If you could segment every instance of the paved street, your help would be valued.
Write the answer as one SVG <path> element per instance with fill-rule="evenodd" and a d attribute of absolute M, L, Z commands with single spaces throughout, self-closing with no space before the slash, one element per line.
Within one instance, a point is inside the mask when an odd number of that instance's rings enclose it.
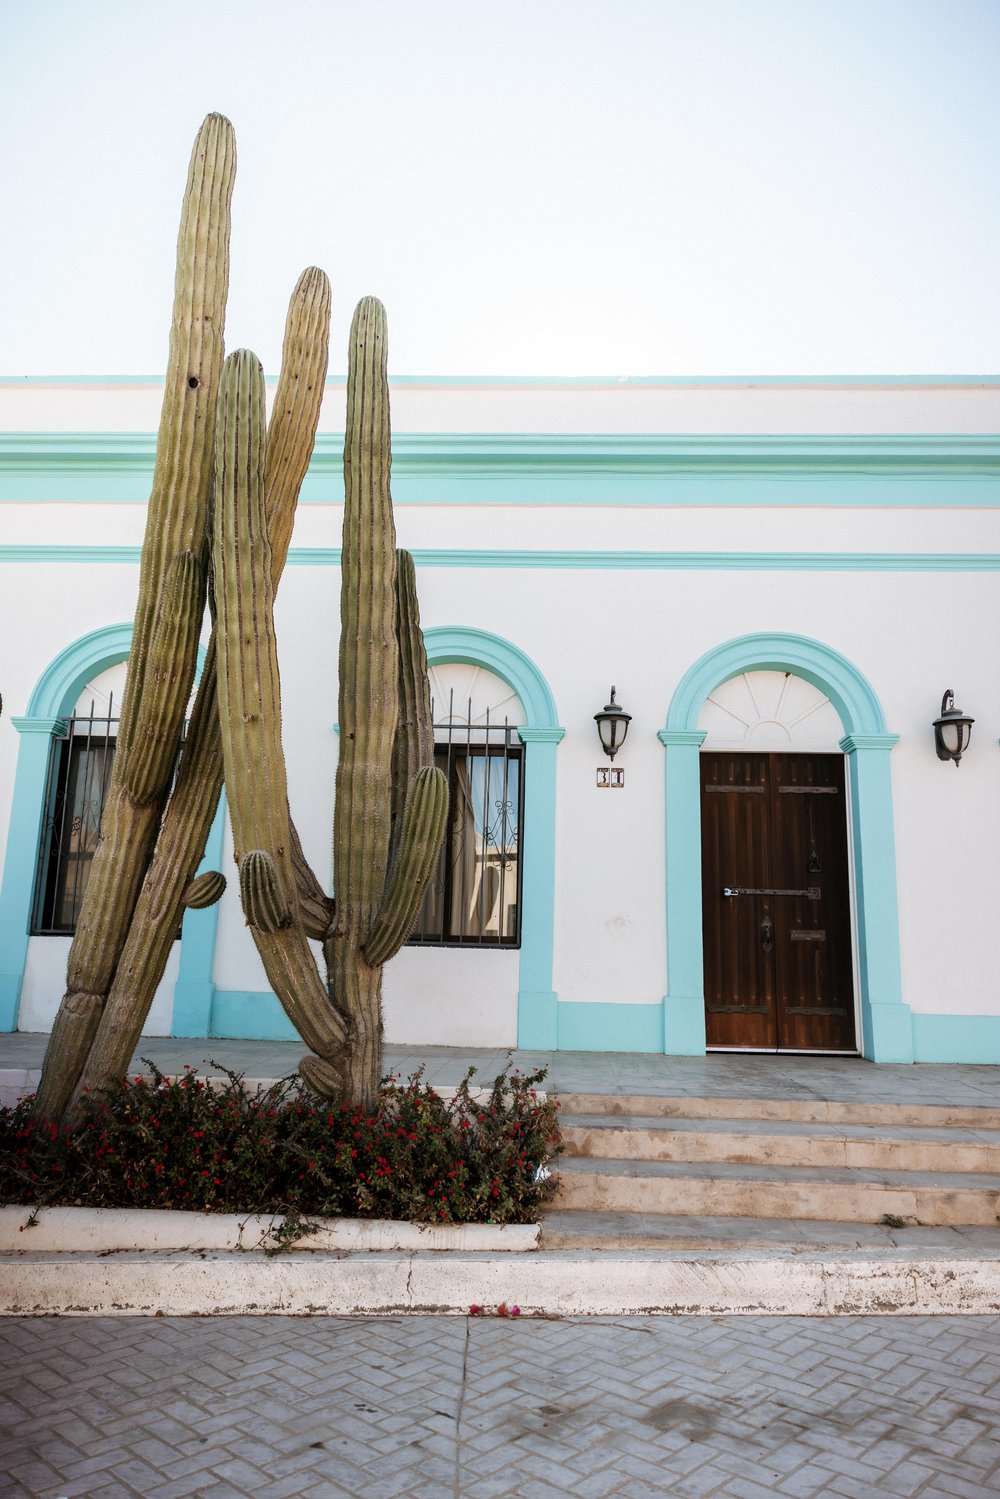
<path fill-rule="evenodd" d="M 8 1475 L 3 1495 L 100 1499 L 289 1499 L 418 1499 L 537 1499 L 672 1496 L 681 1499 L 888 1495 L 970 1499 L 1000 1491 L 1000 1318 L 636 1318 L 616 1320 L 514 1321 L 475 1318 L 313 1319 L 249 1318 L 211 1319 L 10 1319 L 1 1323 L 0 1470 Z"/>

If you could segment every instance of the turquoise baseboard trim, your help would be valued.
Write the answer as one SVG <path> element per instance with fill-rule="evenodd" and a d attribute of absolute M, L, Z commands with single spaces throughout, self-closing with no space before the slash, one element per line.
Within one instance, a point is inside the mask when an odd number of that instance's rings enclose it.
<path fill-rule="evenodd" d="M 298 1035 L 273 991 L 233 991 L 216 989 L 213 998 L 210 1036 L 221 1038 L 269 1040 L 296 1040 Z"/>
<path fill-rule="evenodd" d="M 196 981 L 188 982 L 178 980 L 174 986 L 171 1036 L 178 1038 L 199 1038 L 211 1034 L 212 1017 L 216 991 L 213 982 Z"/>
<path fill-rule="evenodd" d="M 522 990 L 518 994 L 518 1020 L 517 1043 L 519 1048 L 529 1050 L 551 1050 L 558 1048 L 558 1002 L 556 993 L 551 990 Z"/>
<path fill-rule="evenodd" d="M 925 1063 L 969 1063 L 1000 1064 L 1000 1015 L 948 1015 L 911 1013 L 913 1061 Z"/>
<path fill-rule="evenodd" d="M 703 992 L 690 995 L 667 995 L 663 1002 L 664 1052 L 669 1055 L 684 1056 L 703 1056 L 706 1052 L 705 1006 Z"/>
<path fill-rule="evenodd" d="M 621 1004 L 602 1002 L 567 1002 L 557 1003 L 557 1046 L 561 1050 L 661 1053 L 663 1045 L 663 1009 L 661 1004 Z"/>
<path fill-rule="evenodd" d="M 911 1012 L 908 1005 L 900 1001 L 862 1004 L 863 1055 L 876 1063 L 911 1063 L 915 1060 Z"/>

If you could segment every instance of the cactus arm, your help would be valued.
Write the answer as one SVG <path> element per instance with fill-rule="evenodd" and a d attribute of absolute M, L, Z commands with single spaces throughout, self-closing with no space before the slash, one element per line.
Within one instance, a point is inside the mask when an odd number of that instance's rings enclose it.
<path fill-rule="evenodd" d="M 351 1044 L 345 1081 L 353 1103 L 373 1104 L 380 1077 L 382 1029 L 381 970 L 366 963 L 360 950 L 384 897 L 390 846 L 392 757 L 398 711 L 398 644 L 395 625 L 396 555 L 390 491 L 390 436 L 386 318 L 382 304 L 370 296 L 359 303 L 353 318 L 348 351 L 347 412 L 344 459 L 345 499 L 343 528 L 339 684 L 340 755 L 337 768 L 334 819 L 334 860 L 337 914 L 324 947 L 331 993 L 349 1021 Z"/>
<path fill-rule="evenodd" d="M 397 630 L 399 642 L 399 714 L 393 750 L 392 775 L 392 831 L 390 853 L 390 869 L 395 859 L 402 825 L 403 812 L 412 782 L 420 769 L 434 762 L 434 738 L 425 646 L 420 626 L 414 562 L 409 551 L 398 549 L 397 554 Z"/>
<path fill-rule="evenodd" d="M 292 865 L 286 781 L 280 734 L 280 687 L 273 622 L 271 559 L 264 509 L 264 381 L 259 361 L 246 350 L 228 357 L 222 377 L 216 432 L 216 497 L 214 511 L 214 566 L 219 646 L 217 676 L 225 775 L 244 910 L 268 977 L 304 1041 L 323 1056 L 337 1055 L 347 1031 L 320 981 L 298 913 Z"/>
<path fill-rule="evenodd" d="M 213 628 L 173 792 L 104 1011 L 95 1017 L 89 1033 L 101 1022 L 79 1085 L 93 1094 L 127 1069 L 157 988 L 162 979 L 184 907 L 184 895 L 202 858 L 222 789 L 223 757 L 217 698 L 217 632 Z M 328 341 L 328 322 L 323 322 L 322 307 L 330 302 L 324 273 L 303 274 L 292 294 L 287 315 L 283 359 L 268 436 L 269 465 L 264 483 L 268 526 L 284 524 L 290 537 L 291 521 L 282 519 L 286 508 L 293 512 L 299 489 L 281 480 L 281 465 L 295 458 L 300 485 L 318 423 L 323 383 L 303 376 L 305 368 L 326 368 L 316 360 L 313 343 Z M 296 443 L 272 441 L 277 427 L 289 422 L 298 434 Z M 284 557 L 279 548 L 271 553 L 272 585 L 276 590 Z"/>
<path fill-rule="evenodd" d="M 186 909 L 200 910 L 209 908 L 219 901 L 226 887 L 226 878 L 218 871 L 210 870 L 192 880 L 185 890 L 182 897 L 182 906 Z"/>
<path fill-rule="evenodd" d="M 267 435 L 265 505 L 272 558 L 272 582 L 275 588 L 283 570 L 291 537 L 298 496 L 312 456 L 328 366 L 331 292 L 328 276 L 318 267 L 309 267 L 301 274 L 292 293 L 282 347 L 282 365 Z"/>
<path fill-rule="evenodd" d="M 151 641 L 167 569 L 180 552 L 200 558 L 205 547 L 212 460 L 212 430 L 221 363 L 229 271 L 230 208 L 235 172 L 235 136 L 230 122 L 220 115 L 209 115 L 198 133 L 190 161 L 178 239 L 175 290 L 164 395 L 140 571 L 139 592 L 114 765 L 97 846 L 68 961 L 67 990 L 53 1029 L 36 1100 L 36 1111 L 42 1119 L 59 1119 L 80 1076 L 131 928 L 180 737 L 161 746 L 160 761 L 170 761 L 159 791 L 138 807 L 128 792 L 129 757 L 143 692 Z M 183 709 L 192 679 L 181 664 L 173 687 Z"/>
<path fill-rule="evenodd" d="M 165 577 L 155 627 L 125 775 L 129 795 L 136 804 L 143 805 L 161 796 L 173 770 L 196 665 L 198 640 L 205 605 L 204 568 L 192 552 L 181 552 L 171 560 Z"/>
<path fill-rule="evenodd" d="M 338 933 L 360 942 L 382 900 L 387 872 L 390 824 L 392 751 L 397 719 L 398 644 L 395 627 L 395 535 L 390 496 L 390 436 L 385 311 L 378 299 L 367 297 L 358 304 L 351 328 L 347 398 L 339 688 L 340 754 L 337 767 L 334 838 Z"/>
<path fill-rule="evenodd" d="M 403 815 L 399 845 L 383 904 L 374 921 L 362 954 L 369 965 L 380 965 L 390 960 L 410 936 L 425 889 L 437 863 L 448 811 L 448 788 L 446 776 L 438 768 L 424 767 L 414 779 Z"/>

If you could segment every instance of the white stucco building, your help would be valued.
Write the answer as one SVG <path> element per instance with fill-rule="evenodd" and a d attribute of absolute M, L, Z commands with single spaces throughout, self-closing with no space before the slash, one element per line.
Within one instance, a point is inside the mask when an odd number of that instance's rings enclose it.
<path fill-rule="evenodd" d="M 407 947 L 385 972 L 387 1039 L 421 1044 L 513 1045 L 697 1054 L 708 1046 L 859 1052 L 876 1061 L 1000 1061 L 995 861 L 1000 842 L 1000 434 L 1000 379 L 459 380 L 392 381 L 398 543 L 413 550 L 444 756 L 450 703 L 453 784 L 452 867 L 425 914 L 425 942 Z M 0 858 L 0 1028 L 47 1030 L 62 996 L 73 891 L 86 867 L 78 822 L 92 803 L 127 654 L 162 387 L 154 379 L 0 381 Z M 328 883 L 335 762 L 344 382 L 332 379 L 277 608 L 290 798 L 308 855 Z M 293 1034 L 265 979 L 231 884 L 218 908 L 188 914 L 147 1028 L 156 1034 L 271 1037 Z M 603 756 L 594 723 L 613 683 L 632 724 L 615 764 L 625 784 L 598 786 Z M 947 688 L 977 721 L 958 769 L 937 757 L 932 726 Z M 224 813 L 211 837 L 209 866 L 233 870 Z M 74 719 L 96 705 L 90 737 Z"/>

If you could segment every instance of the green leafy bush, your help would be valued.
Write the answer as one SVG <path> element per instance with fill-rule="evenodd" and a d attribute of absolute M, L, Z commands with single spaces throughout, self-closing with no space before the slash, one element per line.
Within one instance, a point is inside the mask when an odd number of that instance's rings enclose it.
<path fill-rule="evenodd" d="M 472 1068 L 451 1100 L 442 1099 L 416 1072 L 407 1082 L 387 1078 L 374 1113 L 349 1106 L 330 1107 L 305 1090 L 296 1075 L 249 1094 L 235 1072 L 208 1083 L 189 1068 L 178 1078 L 166 1078 L 147 1061 L 153 1075 L 126 1079 L 109 1101 L 95 1109 L 85 1123 L 62 1129 L 32 1120 L 30 1099 L 0 1112 L 0 1202 L 16 1204 L 162 1208 L 407 1219 L 430 1222 L 531 1222 L 555 1191 L 555 1181 L 540 1169 L 560 1148 L 556 1101 L 536 1096 L 546 1072 L 525 1074 L 507 1069 L 496 1078 L 487 1099 L 471 1096 Z"/>

